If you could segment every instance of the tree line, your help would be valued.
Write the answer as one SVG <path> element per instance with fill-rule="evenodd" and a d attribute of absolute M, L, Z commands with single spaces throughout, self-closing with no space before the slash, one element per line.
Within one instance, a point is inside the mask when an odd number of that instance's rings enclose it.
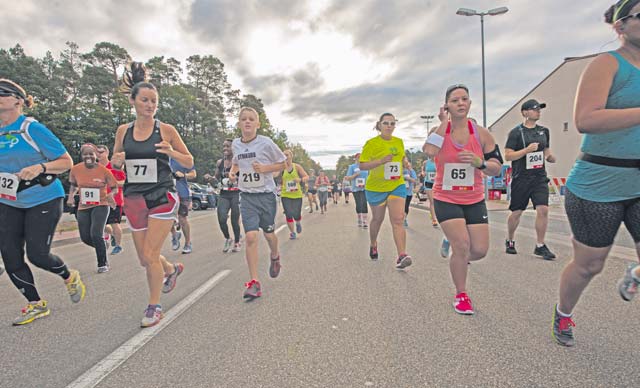
<path fill-rule="evenodd" d="M 28 56 L 20 44 L 8 49 L 0 49 L 0 78 L 8 78 L 20 84 L 35 99 L 36 105 L 24 113 L 43 123 L 58 136 L 75 161 L 79 161 L 79 147 L 85 143 L 104 144 L 112 148 L 117 126 L 134 120 L 134 113 L 128 101 L 128 95 L 121 91 L 121 78 L 124 68 L 132 59 L 125 48 L 110 42 L 99 42 L 88 52 L 82 52 L 75 42 L 66 42 L 66 48 L 56 57 L 49 51 L 41 59 Z M 223 62 L 212 55 L 190 55 L 184 65 L 173 57 L 155 56 L 145 62 L 150 79 L 159 91 L 159 100 L 157 118 L 176 127 L 194 157 L 196 170 L 201 172 L 198 177 L 214 171 L 216 161 L 222 157 L 222 143 L 225 138 L 240 137 L 240 131 L 235 125 L 240 107 L 247 106 L 256 109 L 260 116 L 261 126 L 258 133 L 269 137 L 282 149 L 292 149 L 294 160 L 308 170 L 321 168 L 300 144 L 292 144 L 287 137 L 286 133 L 272 126 L 260 98 L 251 94 L 243 94 L 229 83 Z"/>

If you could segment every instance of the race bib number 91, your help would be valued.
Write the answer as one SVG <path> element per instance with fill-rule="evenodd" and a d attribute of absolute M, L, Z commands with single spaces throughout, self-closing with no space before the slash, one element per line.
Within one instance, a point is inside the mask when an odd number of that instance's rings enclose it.
<path fill-rule="evenodd" d="M 17 198 L 17 192 L 19 181 L 19 179 L 16 175 L 8 173 L 0 173 L 0 198 L 6 199 L 14 202 Z"/>
<path fill-rule="evenodd" d="M 399 179 L 401 175 L 401 171 L 400 162 L 389 162 L 384 164 L 384 179 L 387 180 L 395 180 Z"/>
<path fill-rule="evenodd" d="M 525 155 L 526 159 L 526 169 L 538 169 L 543 167 L 544 165 L 544 152 L 542 151 L 537 151 L 539 152 L 534 152 L 528 153 Z"/>
<path fill-rule="evenodd" d="M 240 171 L 239 179 L 238 183 L 240 188 L 255 188 L 264 186 L 264 180 L 262 174 L 258 173 L 254 171 L 244 171 Z"/>
<path fill-rule="evenodd" d="M 80 203 L 84 205 L 100 205 L 100 189 L 96 188 L 80 188 Z"/>
<path fill-rule="evenodd" d="M 443 190 L 458 191 L 470 191 L 474 190 L 474 168 L 472 165 L 465 163 L 447 163 L 444 167 L 443 185 L 442 186 Z"/>
<path fill-rule="evenodd" d="M 157 159 L 131 159 L 125 161 L 126 167 L 127 177 L 128 183 L 157 183 Z"/>

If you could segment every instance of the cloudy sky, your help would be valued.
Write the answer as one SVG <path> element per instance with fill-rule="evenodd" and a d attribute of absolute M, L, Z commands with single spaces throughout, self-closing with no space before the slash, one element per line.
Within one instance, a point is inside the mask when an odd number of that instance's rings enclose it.
<path fill-rule="evenodd" d="M 436 114 L 447 86 L 462 82 L 470 87 L 473 103 L 471 115 L 482 121 L 480 18 L 456 16 L 459 6 L 481 10 L 502 6 L 510 8 L 507 14 L 485 18 L 487 101 L 487 120 L 489 125 L 568 57 L 585 55 L 617 47 L 615 35 L 601 17 L 612 1 L 512 0 L 215 0 L 23 0 L 19 2 L 3 1 L 0 24 L 6 27 L 0 35 L 0 47 L 9 48 L 19 42 L 28 54 L 39 57 L 49 50 L 58 55 L 68 40 L 78 43 L 81 51 L 88 51 L 99 41 L 110 41 L 125 47 L 136 60 L 145 60 L 158 54 L 183 60 L 191 54 L 214 55 L 224 62 L 234 87 L 262 98 L 272 124 L 287 133 L 290 139 L 299 142 L 325 167 L 333 167 L 339 155 L 355 153 L 374 133 L 372 128 L 380 113 L 392 111 L 400 121 L 396 134 L 404 139 L 407 148 L 421 146 L 427 126 L 419 115 Z"/>

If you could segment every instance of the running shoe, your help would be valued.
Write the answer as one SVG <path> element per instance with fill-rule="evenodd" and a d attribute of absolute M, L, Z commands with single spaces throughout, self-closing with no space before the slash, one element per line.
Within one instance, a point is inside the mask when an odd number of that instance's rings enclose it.
<path fill-rule="evenodd" d="M 276 278 L 280 274 L 281 266 L 280 260 L 280 256 L 276 257 L 278 258 L 271 258 L 270 263 L 271 263 L 269 269 L 269 274 L 272 278 Z"/>
<path fill-rule="evenodd" d="M 505 250 L 507 254 L 517 254 L 517 252 L 515 246 L 515 241 L 513 240 L 506 240 L 505 242 L 506 250 Z"/>
<path fill-rule="evenodd" d="M 372 260 L 377 260 L 379 255 L 378 254 L 377 245 L 376 247 L 372 246 L 370 246 L 369 255 Z"/>
<path fill-rule="evenodd" d="M 239 252 L 241 249 L 241 244 L 239 241 L 238 243 L 234 243 L 234 245 L 232 249 L 232 252 Z"/>
<path fill-rule="evenodd" d="M 43 300 L 35 303 L 29 303 L 26 307 L 21 310 L 21 315 L 14 319 L 13 324 L 15 326 L 24 325 L 29 323 L 37 319 L 45 317 L 49 315 L 50 311 L 47 305 L 47 302 Z"/>
<path fill-rule="evenodd" d="M 362 227 L 363 225 L 363 223 L 361 219 L 358 219 L 357 225 L 358 227 Z"/>
<path fill-rule="evenodd" d="M 545 260 L 552 260 L 556 258 L 556 255 L 551 252 L 546 245 L 547 244 L 544 244 L 540 247 L 535 246 L 537 247 L 534 249 L 534 255 L 540 257 L 541 257 Z"/>
<path fill-rule="evenodd" d="M 70 276 L 65 282 L 66 287 L 72 302 L 77 303 L 83 300 L 86 292 L 86 288 L 84 284 L 81 279 L 80 274 L 77 270 L 70 270 Z"/>
<path fill-rule="evenodd" d="M 121 253 L 123 250 L 122 246 L 116 245 L 111 252 L 111 255 L 113 255 Z"/>
<path fill-rule="evenodd" d="M 184 245 L 182 252 L 182 254 L 190 254 L 192 251 L 192 244 L 190 241 L 189 243 Z"/>
<path fill-rule="evenodd" d="M 318 204 L 315 204 L 315 210 L 318 211 L 319 209 Z"/>
<path fill-rule="evenodd" d="M 111 237 L 110 241 L 111 247 L 116 247 L 117 245 L 115 238 L 114 234 L 113 236 L 112 234 Z"/>
<path fill-rule="evenodd" d="M 408 227 L 408 220 L 406 219 L 404 219 L 404 227 Z"/>
<path fill-rule="evenodd" d="M 458 314 L 465 315 L 473 315 L 474 312 L 471 301 L 467 294 L 463 292 L 457 295 L 456 296 L 453 305 L 454 309 Z"/>
<path fill-rule="evenodd" d="M 441 244 L 440 253 L 441 257 L 446 258 L 448 258 L 450 253 L 450 242 L 445 238 L 443 238 Z"/>
<path fill-rule="evenodd" d="M 297 234 L 295 232 L 291 232 L 290 235 L 290 240 L 293 240 L 297 238 Z"/>
<path fill-rule="evenodd" d="M 144 328 L 155 326 L 157 324 L 158 324 L 163 317 L 162 309 L 160 305 L 148 305 L 145 310 L 144 315 L 141 322 L 141 327 Z"/>
<path fill-rule="evenodd" d="M 364 228 L 368 228 L 368 225 L 366 220 L 363 220 L 362 223 L 362 227 Z"/>
<path fill-rule="evenodd" d="M 172 234 L 172 250 L 177 251 L 180 247 L 181 232 L 176 232 Z"/>
<path fill-rule="evenodd" d="M 438 228 L 439 226 L 438 222 L 434 220 L 432 220 L 432 225 L 434 228 Z"/>
<path fill-rule="evenodd" d="M 249 282 L 250 283 L 244 283 L 246 288 L 243 294 L 243 298 L 246 299 L 252 300 L 261 296 L 262 295 L 260 282 L 254 279 Z"/>
<path fill-rule="evenodd" d="M 109 265 L 108 264 L 104 266 L 99 266 L 97 269 L 97 273 L 105 273 L 109 271 L 110 269 Z"/>
<path fill-rule="evenodd" d="M 297 221 L 296 224 L 296 233 L 300 234 L 302 231 L 302 226 L 300 221 Z"/>
<path fill-rule="evenodd" d="M 638 289 L 638 285 L 640 285 L 640 280 L 635 279 L 633 275 L 633 271 L 639 264 L 630 264 L 627 268 L 623 277 L 618 283 L 618 289 L 621 297 L 626 301 L 631 301 L 636 294 Z"/>
<path fill-rule="evenodd" d="M 181 263 L 175 263 L 174 265 L 175 269 L 173 273 L 166 278 L 164 282 L 162 292 L 164 293 L 168 293 L 172 291 L 175 287 L 176 285 L 177 277 L 182 273 L 184 269 L 184 265 Z"/>
<path fill-rule="evenodd" d="M 403 269 L 411 265 L 412 263 L 412 258 L 405 254 L 401 254 L 398 258 L 396 262 L 396 268 L 399 269 Z"/>
<path fill-rule="evenodd" d="M 224 244 L 223 253 L 227 253 L 231 249 L 233 244 L 233 240 L 231 239 L 226 239 Z"/>
<path fill-rule="evenodd" d="M 565 346 L 570 347 L 575 345 L 575 340 L 573 335 L 572 328 L 576 326 L 571 317 L 565 317 L 561 316 L 558 312 L 557 303 L 554 309 L 553 319 L 552 334 L 553 338 L 561 345 Z"/>

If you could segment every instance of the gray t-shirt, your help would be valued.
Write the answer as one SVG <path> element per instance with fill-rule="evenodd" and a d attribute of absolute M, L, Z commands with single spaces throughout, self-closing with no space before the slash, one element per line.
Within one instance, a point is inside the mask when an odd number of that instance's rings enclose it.
<path fill-rule="evenodd" d="M 233 155 L 232 163 L 238 166 L 239 170 L 238 181 L 238 186 L 241 192 L 254 193 L 275 192 L 276 187 L 272 173 L 256 173 L 251 165 L 255 162 L 265 165 L 269 165 L 284 162 L 287 158 L 274 142 L 269 138 L 259 134 L 255 139 L 248 143 L 243 143 L 240 138 L 234 139 L 232 143 Z"/>

